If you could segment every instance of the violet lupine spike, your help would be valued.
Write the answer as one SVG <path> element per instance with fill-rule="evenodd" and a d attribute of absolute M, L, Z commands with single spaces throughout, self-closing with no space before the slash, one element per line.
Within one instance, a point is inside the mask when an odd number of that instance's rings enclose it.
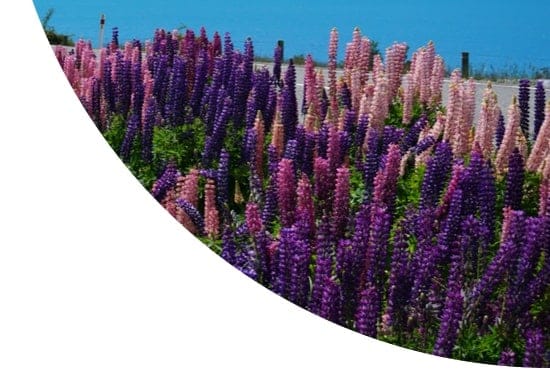
<path fill-rule="evenodd" d="M 421 131 L 427 126 L 428 120 L 426 114 L 423 114 L 417 121 L 409 130 L 407 134 L 402 138 L 400 144 L 401 152 L 404 153 L 412 147 L 413 147 L 417 144 Z"/>
<path fill-rule="evenodd" d="M 151 163 L 153 156 L 152 148 L 153 150 L 153 128 L 155 124 L 157 111 L 156 108 L 156 102 L 152 96 L 146 103 L 145 113 L 142 118 L 141 130 L 141 154 L 142 160 L 146 163 Z"/>
<path fill-rule="evenodd" d="M 296 139 L 292 139 L 287 141 L 283 157 L 284 158 L 292 160 L 293 162 L 297 164 L 295 169 L 299 169 L 298 154 L 298 148 Z"/>
<path fill-rule="evenodd" d="M 141 72 L 141 64 L 137 62 L 132 64 L 131 79 L 132 92 L 131 93 L 131 114 L 137 114 L 140 119 L 142 119 L 141 114 L 142 116 L 143 106 L 145 95 L 142 73 Z M 99 118 L 99 110 L 97 110 L 97 115 Z M 99 109 L 99 100 L 97 103 Z"/>
<path fill-rule="evenodd" d="M 369 241 L 366 252 L 365 268 L 363 272 L 363 278 L 364 282 L 377 287 L 379 291 L 383 291 L 385 283 L 386 262 L 388 251 L 391 222 L 391 215 L 386 207 L 380 203 L 375 203 L 371 209 L 371 221 L 369 235 Z"/>
<path fill-rule="evenodd" d="M 497 125 L 495 132 L 495 146 L 497 151 L 498 151 L 502 142 L 504 136 L 505 130 L 505 126 L 504 115 L 499 110 L 499 113 Z"/>
<path fill-rule="evenodd" d="M 486 268 L 482 276 L 473 287 L 468 298 L 469 304 L 473 304 L 472 308 L 481 301 L 483 301 L 488 298 L 497 284 L 502 281 L 511 264 L 512 266 L 517 259 L 519 248 L 518 244 L 514 238 L 505 234 L 498 250 L 495 256 Z M 521 211 L 512 211 L 507 213 L 508 231 L 509 234 L 523 234 L 524 213 Z"/>
<path fill-rule="evenodd" d="M 328 54 L 328 80 L 329 90 L 328 97 L 331 114 L 336 114 L 338 110 L 337 97 L 337 80 L 336 73 L 337 63 L 338 41 L 338 32 L 336 28 L 333 28 L 330 33 L 329 45 Z"/>
<path fill-rule="evenodd" d="M 367 133 L 367 148 L 365 153 L 365 157 L 362 170 L 365 187 L 365 201 L 370 201 L 374 187 L 374 180 L 378 171 L 380 163 L 380 151 L 381 138 L 377 130 L 373 129 L 369 129 Z"/>
<path fill-rule="evenodd" d="M 321 317 L 338 324 L 340 323 L 340 286 L 334 279 L 330 278 L 325 278 L 323 285 L 322 293 L 317 314 Z"/>
<path fill-rule="evenodd" d="M 443 141 L 436 146 L 435 153 L 433 157 L 428 162 L 427 167 L 422 184 L 421 191 L 420 203 L 419 207 L 422 209 L 436 207 L 438 203 L 451 170 L 452 160 L 452 151 L 451 147 L 447 142 Z"/>
<path fill-rule="evenodd" d="M 506 349 L 502 351 L 498 362 L 497 365 L 502 366 L 516 366 L 516 357 L 515 352 L 510 349 Z"/>
<path fill-rule="evenodd" d="M 121 158 L 124 162 L 128 162 L 130 158 L 134 144 L 135 140 L 136 140 L 139 133 L 140 121 L 138 115 L 132 115 L 129 120 L 128 124 L 126 128 L 126 132 L 121 146 L 119 154 Z"/>
<path fill-rule="evenodd" d="M 195 206 L 185 199 L 179 198 L 175 200 L 177 205 L 188 215 L 191 220 L 193 224 L 197 230 L 199 236 L 204 236 L 204 219 L 203 217 Z"/>
<path fill-rule="evenodd" d="M 508 170 L 506 177 L 506 189 L 504 203 L 504 207 L 509 207 L 515 210 L 520 210 L 523 196 L 523 185 L 525 173 L 524 172 L 524 164 L 523 159 L 517 147 L 509 157 Z"/>
<path fill-rule="evenodd" d="M 279 163 L 277 175 L 277 197 L 281 224 L 285 227 L 289 227 L 294 223 L 295 209 L 296 184 L 294 166 L 293 161 L 289 159 L 283 158 Z"/>
<path fill-rule="evenodd" d="M 292 246 L 289 275 L 290 274 L 288 299 L 299 306 L 304 307 L 306 306 L 309 290 L 309 266 L 310 252 L 308 243 L 300 239 L 296 239 Z"/>
<path fill-rule="evenodd" d="M 496 182 L 494 172 L 489 162 L 485 162 L 479 173 L 477 194 L 477 198 L 479 209 L 480 220 L 488 231 L 486 240 L 485 241 L 485 245 L 489 245 L 493 241 L 495 234 L 496 206 L 496 201 L 497 197 L 496 192 Z"/>
<path fill-rule="evenodd" d="M 176 183 L 179 171 L 174 163 L 170 162 L 166 166 L 162 174 L 155 182 L 152 187 L 151 193 L 156 200 L 160 202 L 164 197 L 169 189 L 173 187 Z"/>
<path fill-rule="evenodd" d="M 523 367 L 543 367 L 545 360 L 545 344 L 544 346 L 545 337 L 542 328 L 530 328 L 525 333 L 525 351 L 523 361 Z"/>
<path fill-rule="evenodd" d="M 265 114 L 270 92 L 270 75 L 268 69 L 265 67 L 263 67 L 254 73 L 253 84 L 253 88 L 255 92 L 256 108 L 264 114 Z"/>
<path fill-rule="evenodd" d="M 333 257 L 329 251 L 330 243 L 330 237 L 327 233 L 330 231 L 324 232 L 324 227 L 320 226 L 320 231 L 317 235 L 317 240 L 318 248 L 316 254 L 316 261 L 312 287 L 311 297 L 309 302 L 308 309 L 315 314 L 319 315 L 321 307 L 321 302 L 325 285 L 325 281 L 330 279 L 332 275 L 333 263 Z M 324 245 L 319 248 L 319 243 L 324 244 L 328 244 L 328 246 Z"/>
<path fill-rule="evenodd" d="M 305 132 L 305 138 L 304 149 L 302 167 L 302 172 L 306 174 L 307 176 L 311 177 L 313 173 L 313 169 L 314 155 L 316 143 L 316 134 L 312 132 Z"/>
<path fill-rule="evenodd" d="M 461 250 L 455 250 L 448 279 L 446 296 L 438 333 L 433 352 L 436 355 L 444 357 L 451 357 L 452 352 L 459 332 L 460 323 L 462 319 L 463 311 L 462 280 L 462 270 Z"/>
<path fill-rule="evenodd" d="M 431 148 L 436 144 L 436 140 L 434 136 L 430 135 L 428 135 L 424 137 L 424 138 L 420 140 L 414 148 L 414 154 L 417 156 L 425 152 Z"/>
<path fill-rule="evenodd" d="M 228 152 L 224 149 L 221 149 L 218 165 L 218 168 L 216 172 L 216 188 L 217 200 L 218 206 L 224 207 L 228 205 L 229 193 L 229 167 L 230 157 Z"/>
<path fill-rule="evenodd" d="M 284 84 L 282 92 L 283 99 L 282 104 L 282 111 L 281 117 L 284 128 L 284 136 L 285 142 L 294 137 L 296 126 L 298 122 L 298 110 L 296 92 L 296 73 L 293 61 L 290 58 L 289 64 L 284 77 Z"/>
<path fill-rule="evenodd" d="M 387 291 L 387 306 L 385 312 L 385 323 L 390 330 L 394 330 L 405 324 L 407 318 L 405 309 L 409 302 L 410 292 L 412 285 L 407 238 L 407 224 L 410 220 L 405 218 L 397 229 L 393 239 L 393 245 Z"/>
<path fill-rule="evenodd" d="M 340 160 L 341 154 L 340 156 L 341 145 L 340 138 L 338 130 L 336 126 L 330 123 L 328 130 L 327 154 L 327 158 L 329 162 L 330 174 L 335 173 L 336 168 L 340 166 Z"/>
<path fill-rule="evenodd" d="M 378 289 L 375 285 L 368 284 L 361 292 L 359 296 L 359 301 L 357 311 L 355 316 L 356 324 L 356 330 L 360 333 L 367 336 L 375 338 L 377 337 L 377 323 L 379 319 L 381 304 L 381 297 Z"/>
<path fill-rule="evenodd" d="M 192 94 L 189 101 L 189 105 L 190 105 L 194 116 L 199 116 L 201 107 L 200 104 L 201 100 L 204 90 L 206 82 L 208 70 L 208 59 L 206 51 L 202 50 L 197 61 L 195 73 L 195 78 L 193 86 Z"/>
<path fill-rule="evenodd" d="M 544 244 L 545 233 L 540 230 L 544 228 L 544 219 L 540 217 L 530 217 L 526 219 L 523 240 L 520 245 L 519 255 L 517 262 L 516 272 L 512 279 L 507 292 L 506 305 L 510 320 L 529 312 L 524 308 L 530 308 L 524 304 L 529 300 L 524 298 L 525 286 L 532 282 L 533 278 L 536 274 L 536 264 L 543 250 L 539 247 Z"/>
<path fill-rule="evenodd" d="M 273 260 L 273 274 L 271 277 L 273 283 L 272 288 L 274 292 L 283 297 L 287 297 L 289 291 L 291 259 L 292 257 L 293 244 L 296 240 L 294 230 L 290 228 L 285 227 L 280 230 L 279 243 L 275 253 L 275 256 Z"/>
<path fill-rule="evenodd" d="M 229 33 L 225 33 L 224 38 L 223 56 L 222 57 L 223 61 L 222 84 L 227 87 L 229 86 L 229 81 L 232 73 L 233 63 L 232 65 L 233 59 L 233 44 Z"/>
<path fill-rule="evenodd" d="M 545 118 L 545 91 L 543 81 L 539 80 L 536 84 L 535 90 L 534 111 L 534 129 L 533 140 L 536 141 L 541 127 L 543 122 Z"/>
<path fill-rule="evenodd" d="M 521 79 L 519 82 L 518 101 L 520 112 L 520 126 L 523 133 L 526 139 L 529 139 L 529 98 L 530 92 L 529 94 L 530 81 L 526 79 Z"/>
<path fill-rule="evenodd" d="M 182 123 L 182 117 L 184 112 L 186 100 L 185 87 L 186 81 L 185 72 L 186 68 L 184 59 L 178 56 L 174 57 L 174 64 L 173 66 L 168 89 L 166 105 L 165 106 L 165 116 L 169 123 L 173 125 L 178 125 Z"/>
<path fill-rule="evenodd" d="M 219 105 L 218 110 L 219 112 L 215 122 L 212 135 L 206 138 L 205 143 L 202 160 L 204 167 L 209 167 L 213 159 L 217 156 L 223 145 L 223 141 L 225 137 L 228 123 L 230 116 L 230 111 L 232 104 L 231 99 L 222 94 L 218 100 Z"/>

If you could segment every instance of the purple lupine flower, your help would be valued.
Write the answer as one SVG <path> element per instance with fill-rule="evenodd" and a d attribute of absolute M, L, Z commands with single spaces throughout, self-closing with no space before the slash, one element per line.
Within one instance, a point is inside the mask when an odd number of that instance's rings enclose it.
<path fill-rule="evenodd" d="M 208 70 L 208 58 L 207 54 L 205 50 L 201 50 L 196 66 L 194 83 L 191 96 L 189 100 L 189 104 L 191 107 L 194 116 L 197 117 L 200 115 L 201 104 L 200 106 L 206 82 Z"/>
<path fill-rule="evenodd" d="M 329 125 L 327 124 L 323 124 L 319 129 L 317 136 L 317 149 L 318 157 L 327 158 L 328 137 L 329 135 Z"/>
<path fill-rule="evenodd" d="M 130 159 L 130 155 L 135 141 L 138 135 L 139 131 L 140 123 L 138 115 L 132 115 L 129 120 L 128 124 L 126 128 L 126 132 L 121 146 L 119 154 L 122 160 L 126 162 Z"/>
<path fill-rule="evenodd" d="M 447 142 L 443 141 L 437 145 L 434 156 L 428 161 L 422 184 L 421 191 L 420 203 L 419 207 L 423 209 L 436 207 L 438 203 L 451 169 L 452 161 L 452 151 L 451 147 Z"/>
<path fill-rule="evenodd" d="M 228 152 L 223 148 L 220 153 L 219 161 L 215 179 L 216 183 L 216 192 L 218 207 L 221 209 L 227 206 L 229 197 L 229 165 L 230 157 Z"/>
<path fill-rule="evenodd" d="M 255 92 L 256 108 L 261 111 L 265 115 L 266 111 L 266 107 L 268 102 L 270 89 L 270 75 L 268 70 L 265 66 L 260 69 L 254 73 L 253 88 Z"/>
<path fill-rule="evenodd" d="M 506 188 L 504 204 L 505 207 L 509 207 L 515 210 L 519 210 L 521 207 L 521 203 L 523 196 L 523 185 L 525 173 L 523 158 L 518 149 L 517 146 L 509 157 L 508 170 L 506 177 Z"/>
<path fill-rule="evenodd" d="M 268 91 L 268 95 L 265 110 L 263 114 L 264 121 L 265 127 L 264 129 L 266 133 L 270 131 L 272 125 L 276 110 L 277 104 L 277 89 L 271 84 Z"/>
<path fill-rule="evenodd" d="M 232 104 L 231 99 L 223 94 L 221 94 L 218 100 L 219 107 L 218 108 L 219 112 L 215 122 L 212 135 L 206 138 L 202 161 L 204 167 L 208 167 L 213 159 L 217 156 L 223 145 L 223 141 L 225 137 L 229 118 L 230 118 L 230 111 Z"/>
<path fill-rule="evenodd" d="M 357 124 L 353 145 L 356 149 L 356 157 L 355 161 L 358 163 L 360 160 L 362 153 L 362 147 L 365 140 L 365 137 L 367 133 L 368 123 L 368 114 L 361 114 L 358 119 Z"/>
<path fill-rule="evenodd" d="M 179 172 L 175 164 L 171 162 L 166 165 L 162 174 L 155 182 L 153 185 L 151 192 L 153 196 L 156 200 L 160 202 L 164 197 L 169 189 L 173 187 L 176 183 Z"/>
<path fill-rule="evenodd" d="M 519 246 L 515 239 L 514 234 L 523 234 L 524 212 L 511 210 L 507 213 L 505 221 L 508 222 L 508 231 L 502 233 L 507 233 L 504 238 L 495 256 L 486 268 L 482 276 L 473 287 L 469 299 L 469 303 L 475 305 L 477 300 L 484 301 L 491 293 L 494 288 L 504 277 L 509 268 L 517 259 Z"/>
<path fill-rule="evenodd" d="M 545 118 L 545 90 L 543 85 L 543 81 L 538 80 L 536 84 L 535 94 L 534 111 L 534 130 L 533 141 L 536 141 L 539 132 L 543 122 Z"/>
<path fill-rule="evenodd" d="M 422 140 L 420 140 L 414 148 L 414 151 L 415 155 L 419 155 L 432 147 L 436 144 L 436 140 L 434 136 L 430 135 L 426 135 Z"/>
<path fill-rule="evenodd" d="M 280 240 L 273 259 L 273 264 L 271 280 L 273 284 L 272 288 L 274 292 L 283 297 L 287 297 L 289 291 L 291 259 L 293 252 L 293 245 L 296 240 L 295 233 L 292 228 L 285 227 L 280 230 Z"/>
<path fill-rule="evenodd" d="M 309 266 L 310 252 L 308 243 L 301 239 L 297 239 L 293 242 L 292 247 L 289 272 L 290 276 L 289 285 L 288 299 L 299 306 L 304 307 L 306 306 L 309 290 Z"/>
<path fill-rule="evenodd" d="M 505 131 L 505 126 L 504 115 L 499 110 L 499 115 L 497 125 L 495 132 L 495 147 L 497 151 L 499 149 L 503 139 Z"/>
<path fill-rule="evenodd" d="M 167 92 L 167 95 L 164 115 L 169 123 L 173 125 L 177 125 L 181 124 L 185 107 L 186 99 L 186 79 L 185 75 L 186 67 L 184 59 L 179 56 L 175 56 Z"/>
<path fill-rule="evenodd" d="M 230 78 L 232 73 L 233 66 L 232 61 L 233 63 L 233 44 L 229 33 L 225 33 L 224 38 L 224 47 L 223 54 L 222 83 L 223 86 L 228 87 Z"/>
<path fill-rule="evenodd" d="M 169 76 L 168 69 L 168 61 L 166 55 L 162 54 L 158 54 L 153 56 L 153 87 L 152 91 L 153 95 L 156 99 L 158 106 L 159 111 L 163 112 L 166 99 L 166 89 L 168 85 L 168 80 Z"/>
<path fill-rule="evenodd" d="M 325 278 L 322 285 L 322 293 L 319 305 L 319 309 L 316 314 L 323 318 L 324 318 L 338 324 L 340 323 L 340 286 L 334 279 L 330 278 Z"/>
<path fill-rule="evenodd" d="M 91 88 L 90 115 L 95 123 L 98 129 L 103 133 L 105 129 L 104 125 L 105 123 L 102 118 L 101 111 L 101 82 L 98 78 L 92 77 Z"/>
<path fill-rule="evenodd" d="M 132 64 L 131 77 L 131 110 L 132 114 L 137 114 L 140 119 L 143 119 L 141 118 L 144 100 L 144 89 L 143 78 L 141 70 L 142 67 L 140 62 L 138 61 Z"/>
<path fill-rule="evenodd" d="M 525 333 L 525 350 L 523 362 L 523 367 L 543 367 L 544 361 L 545 347 L 544 343 L 545 339 L 543 331 L 541 328 L 530 328 Z"/>
<path fill-rule="evenodd" d="M 105 98 L 108 113 L 110 114 L 115 111 L 115 85 L 112 79 L 112 64 L 108 57 L 103 60 L 101 75 L 103 76 L 101 86 L 102 91 Z"/>
<path fill-rule="evenodd" d="M 284 136 L 285 142 L 290 139 L 294 138 L 295 131 L 298 120 L 298 112 L 296 92 L 296 73 L 293 61 L 290 58 L 289 64 L 284 77 L 284 84 L 282 92 L 283 101 L 282 102 L 282 112 L 281 117 L 284 128 Z"/>
<path fill-rule="evenodd" d="M 118 27 L 113 27 L 112 30 L 112 36 L 111 41 L 109 47 L 112 52 L 113 52 L 119 48 L 119 40 L 118 35 L 119 37 L 119 32 Z"/>
<path fill-rule="evenodd" d="M 316 257 L 315 272 L 314 276 L 311 296 L 308 309 L 315 314 L 319 314 L 325 281 L 331 278 L 332 272 L 333 259 L 331 249 L 332 244 L 330 230 L 330 225 L 327 217 L 323 217 L 317 231 L 316 238 Z"/>
<path fill-rule="evenodd" d="M 380 292 L 385 284 L 385 278 L 386 262 L 388 250 L 391 222 L 391 215 L 383 203 L 374 202 L 371 211 L 371 219 L 368 246 L 366 252 L 365 268 L 363 272 L 363 278 L 364 282 L 377 287 Z"/>
<path fill-rule="evenodd" d="M 336 177 L 334 195 L 332 217 L 332 223 L 335 239 L 338 239 L 344 236 L 347 226 L 349 215 L 350 177 L 350 173 L 347 167 L 341 166 L 336 171 Z"/>
<path fill-rule="evenodd" d="M 502 366 L 515 366 L 516 360 L 515 352 L 510 349 L 506 349 L 502 351 L 498 362 L 497 365 Z"/>
<path fill-rule="evenodd" d="M 305 132 L 305 137 L 304 141 L 302 165 L 302 172 L 309 176 L 312 176 L 313 172 L 314 153 L 316 144 L 316 134 L 313 132 Z"/>
<path fill-rule="evenodd" d="M 377 130 L 373 129 L 369 129 L 367 133 L 367 150 L 365 154 L 365 158 L 363 166 L 363 179 L 365 186 L 365 201 L 370 200 L 374 187 L 374 180 L 379 168 L 380 164 L 380 155 L 379 148 L 381 139 Z"/>
<path fill-rule="evenodd" d="M 356 330 L 361 334 L 376 338 L 377 334 L 377 323 L 379 319 L 381 304 L 381 298 L 380 293 L 377 287 L 371 284 L 368 284 L 360 293 L 358 306 L 355 318 L 356 322 Z"/>
<path fill-rule="evenodd" d="M 402 138 L 404 133 L 403 129 L 392 126 L 384 126 L 382 135 L 381 152 L 385 153 L 391 144 L 398 144 Z"/>
<path fill-rule="evenodd" d="M 484 163 L 484 164 L 479 173 L 477 193 L 480 219 L 487 231 L 485 242 L 485 245 L 489 245 L 494 239 L 494 228 L 496 216 L 496 182 L 494 173 L 489 161 Z"/>
<path fill-rule="evenodd" d="M 296 165 L 295 169 L 303 171 L 304 160 L 305 148 L 305 137 L 306 131 L 303 125 L 299 125 L 296 127 L 294 140 L 296 143 L 296 159 L 295 161 Z"/>
<path fill-rule="evenodd" d="M 122 53 L 118 50 L 116 54 L 117 58 L 115 65 L 115 71 L 116 79 L 115 92 L 117 112 L 123 116 L 127 116 L 130 106 L 132 89 L 131 91 L 132 65 L 131 60 L 124 60 Z"/>
<path fill-rule="evenodd" d="M 507 291 L 506 299 L 507 321 L 510 322 L 517 318 L 529 313 L 528 311 L 530 299 L 525 298 L 526 287 L 533 281 L 536 274 L 535 268 L 541 254 L 542 250 L 540 246 L 544 244 L 545 234 L 541 230 L 544 226 L 543 218 L 537 217 L 528 217 L 525 222 L 524 235 L 520 244 L 519 256 L 517 259 L 517 265 L 513 276 Z"/>
<path fill-rule="evenodd" d="M 207 135 L 211 135 L 213 130 L 214 123 L 217 112 L 218 105 L 217 103 L 218 97 L 220 90 L 225 89 L 222 85 L 223 81 L 223 62 L 224 60 L 220 57 L 215 59 L 212 75 L 212 82 L 208 87 L 204 95 L 205 100 L 207 97 L 206 105 L 206 109 L 203 120 L 206 127 L 205 131 Z"/>
<path fill-rule="evenodd" d="M 201 236 L 205 234 L 204 229 L 204 218 L 200 213 L 197 208 L 196 208 L 188 201 L 182 198 L 175 199 L 177 205 L 188 215 L 196 229 L 197 229 L 198 235 Z M 232 263 L 229 259 L 228 262 Z"/>
<path fill-rule="evenodd" d="M 385 313 L 385 323 L 389 329 L 396 329 L 406 323 L 406 308 L 408 304 L 410 296 L 410 292 L 412 285 L 409 258 L 408 244 L 406 239 L 407 235 L 407 222 L 410 222 L 410 217 L 406 217 L 397 228 L 393 241 L 393 249 L 391 258 L 390 273 L 388 280 L 387 297 L 387 307 Z"/>
<path fill-rule="evenodd" d="M 234 104 L 233 113 L 232 117 L 233 123 L 236 127 L 242 127 L 243 125 L 246 112 L 246 108 L 249 92 L 247 88 L 250 82 L 245 79 L 247 78 L 246 67 L 244 63 L 239 63 L 234 60 L 234 65 L 236 65 L 236 68 L 233 73 L 234 79 L 234 86 L 233 95 Z M 240 54 L 234 53 L 234 57 L 242 55 Z"/>
<path fill-rule="evenodd" d="M 297 170 L 299 166 L 298 159 L 298 147 L 296 139 L 292 139 L 287 141 L 284 152 L 283 157 L 284 158 L 291 160 L 295 163 L 297 164 L 295 169 Z"/>
<path fill-rule="evenodd" d="M 523 133 L 526 139 L 529 139 L 529 96 L 530 92 L 529 91 L 530 81 L 526 79 L 522 79 L 519 81 L 518 102 L 520 113 L 520 126 Z"/>
<path fill-rule="evenodd" d="M 343 82 L 341 86 L 339 95 L 341 106 L 345 109 L 352 109 L 351 94 L 351 92 L 345 82 Z"/>
<path fill-rule="evenodd" d="M 294 223 L 294 219 L 296 188 L 295 172 L 294 169 L 293 161 L 289 159 L 283 158 L 279 163 L 277 175 L 277 196 L 279 212 L 281 223 L 285 227 L 289 227 Z"/>
<path fill-rule="evenodd" d="M 463 309 L 463 297 L 461 292 L 462 288 L 462 270 L 461 250 L 456 250 L 454 253 L 448 280 L 445 302 L 440 323 L 439 330 L 433 351 L 435 355 L 446 357 L 450 357 L 458 335 L 459 326 L 462 319 Z"/>
<path fill-rule="evenodd" d="M 142 122 L 141 143 L 141 154 L 142 160 L 146 163 L 150 163 L 152 160 L 153 152 L 152 154 L 153 142 L 153 128 L 155 124 L 157 111 L 155 97 L 151 97 L 146 103 L 145 113 L 142 118 Z"/>
<path fill-rule="evenodd" d="M 427 125 L 428 121 L 426 114 L 423 114 L 417 121 L 409 130 L 406 135 L 403 136 L 400 143 L 401 153 L 405 153 L 409 148 L 413 147 L 417 144 L 419 136 L 422 131 Z"/>

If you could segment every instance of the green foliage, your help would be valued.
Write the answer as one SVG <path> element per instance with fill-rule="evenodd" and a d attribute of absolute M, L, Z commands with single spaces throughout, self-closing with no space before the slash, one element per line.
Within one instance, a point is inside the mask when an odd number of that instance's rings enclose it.
<path fill-rule="evenodd" d="M 482 335 L 479 334 L 479 328 L 473 324 L 462 328 L 459 334 L 453 353 L 453 357 L 460 360 L 470 361 L 482 363 L 497 363 L 503 350 L 509 349 L 513 350 L 516 354 L 524 352 L 524 341 L 517 331 L 509 332 L 502 326 L 492 326 L 488 328 L 488 332 Z"/>
<path fill-rule="evenodd" d="M 539 190 L 542 179 L 541 175 L 539 173 L 526 171 L 525 174 L 524 184 L 523 189 L 522 208 L 528 215 L 536 216 L 538 214 L 539 204 Z"/>
<path fill-rule="evenodd" d="M 425 165 L 420 165 L 416 168 L 412 167 L 404 173 L 405 174 L 398 179 L 397 186 L 396 213 L 396 217 L 400 217 L 403 216 L 407 208 L 411 206 L 418 207 L 420 199 L 421 190 L 425 169 Z"/>
<path fill-rule="evenodd" d="M 74 46 L 74 42 L 70 36 L 68 35 L 57 33 L 53 27 L 48 24 L 52 17 L 54 12 L 54 8 L 50 8 L 45 15 L 41 20 L 42 27 L 44 30 L 48 39 L 49 43 L 53 45 L 57 45 Z"/>
<path fill-rule="evenodd" d="M 124 139 L 126 128 L 126 120 L 120 115 L 116 115 L 111 118 L 108 124 L 107 130 L 103 133 L 104 137 L 109 144 L 115 152 L 119 153 L 122 143 Z"/>

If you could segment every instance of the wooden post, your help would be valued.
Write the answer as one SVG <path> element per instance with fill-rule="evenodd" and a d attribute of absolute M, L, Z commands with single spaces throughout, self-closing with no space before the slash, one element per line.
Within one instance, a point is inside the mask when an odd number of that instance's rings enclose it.
<path fill-rule="evenodd" d="M 469 52 L 462 52 L 462 78 L 466 79 L 469 78 L 469 69 L 470 71 L 469 62 Z"/>
<path fill-rule="evenodd" d="M 280 47 L 281 51 L 281 62 L 284 63 L 284 40 L 278 40 L 277 43 L 278 47 Z"/>

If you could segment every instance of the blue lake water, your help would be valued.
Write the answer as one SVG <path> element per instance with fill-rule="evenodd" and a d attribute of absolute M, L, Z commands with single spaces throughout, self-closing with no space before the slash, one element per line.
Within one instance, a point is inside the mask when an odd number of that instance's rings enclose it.
<path fill-rule="evenodd" d="M 198 32 L 203 25 L 209 37 L 217 30 L 221 35 L 229 31 L 236 47 L 241 48 L 246 37 L 252 37 L 256 55 L 271 56 L 277 40 L 285 40 L 285 57 L 310 53 L 316 61 L 327 61 L 329 31 L 335 26 L 339 32 L 339 59 L 343 58 L 345 43 L 350 41 L 354 27 L 358 26 L 363 34 L 378 42 L 381 51 L 394 42 L 405 42 L 410 46 L 409 53 L 431 40 L 435 41 L 436 52 L 444 58 L 448 68 L 460 67 L 461 52 L 469 51 L 472 67 L 500 70 L 518 69 L 527 71 L 550 66 L 550 1 L 544 0 L 505 1 L 489 0 L 484 1 L 474 0 L 457 1 L 399 0 L 376 1 L 372 0 L 319 0 L 315 1 L 279 0 L 266 2 L 201 0 L 197 1 L 157 0 L 96 0 L 92 1 L 64 0 L 34 0 L 39 17 L 44 16 L 49 8 L 54 8 L 54 13 L 49 23 L 57 32 L 70 34 L 75 39 L 83 38 L 92 42 L 95 48 L 99 43 L 99 20 L 102 13 L 106 18 L 104 41 L 109 41 L 113 27 L 118 27 L 120 43 L 134 39 L 150 40 L 156 28 L 170 30 L 186 27 Z"/>

